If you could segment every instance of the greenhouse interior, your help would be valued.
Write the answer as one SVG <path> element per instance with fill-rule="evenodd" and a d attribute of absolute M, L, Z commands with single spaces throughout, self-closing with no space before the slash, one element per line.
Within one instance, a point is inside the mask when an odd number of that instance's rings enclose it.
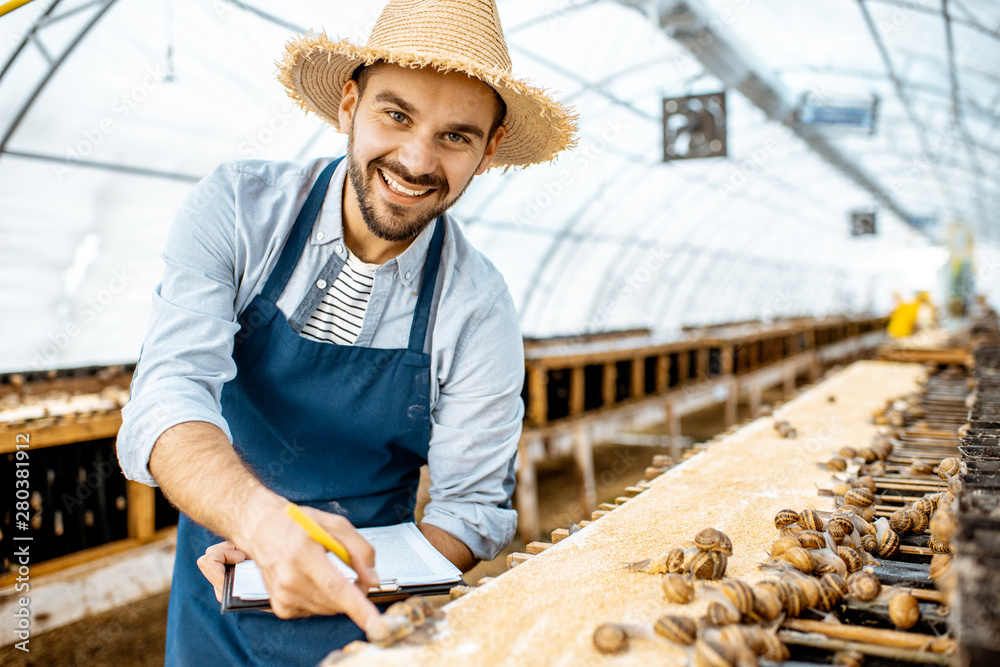
<path fill-rule="evenodd" d="M 1000 665 L 1000 4 L 986 0 L 285 0 L 0 0 L 0 297 L 7 315 L 0 319 L 1 662 L 6 665 L 851 665 Z"/>

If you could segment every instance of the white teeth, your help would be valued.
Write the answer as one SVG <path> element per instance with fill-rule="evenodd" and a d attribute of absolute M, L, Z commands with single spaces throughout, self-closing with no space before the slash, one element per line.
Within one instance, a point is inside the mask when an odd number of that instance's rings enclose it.
<path fill-rule="evenodd" d="M 404 187 L 380 170 L 379 172 L 390 188 L 398 192 L 411 196 L 419 196 L 427 193 L 430 189 L 419 190 L 421 191 L 411 190 Z"/>

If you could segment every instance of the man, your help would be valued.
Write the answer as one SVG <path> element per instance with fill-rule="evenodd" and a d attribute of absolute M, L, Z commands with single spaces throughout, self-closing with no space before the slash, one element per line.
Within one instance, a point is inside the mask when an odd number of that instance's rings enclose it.
<path fill-rule="evenodd" d="M 167 628 L 167 664 L 314 664 L 330 651 L 360 637 L 379 612 L 362 591 L 378 582 L 373 551 L 355 528 L 412 521 L 420 465 L 430 466 L 430 500 L 419 528 L 432 544 L 463 571 L 497 554 L 514 536 L 516 517 L 510 505 L 514 459 L 522 416 L 523 349 L 512 302 L 499 272 L 465 240 L 458 226 L 445 214 L 473 179 L 491 166 L 521 166 L 548 160 L 572 143 L 574 118 L 542 92 L 513 79 L 494 0 L 392 0 L 379 19 L 365 48 L 312 35 L 289 43 L 278 77 L 302 107 L 350 134 L 347 159 L 284 163 L 252 161 L 224 164 L 199 184 L 176 217 L 164 254 L 166 265 L 118 440 L 119 458 L 128 477 L 159 486 L 182 511 Z M 217 601 L 225 565 L 249 557 L 258 562 L 270 594 L 272 613 L 252 611 L 221 615 Z M 346 547 L 359 575 L 358 585 L 349 585 L 327 560 L 324 549 L 282 511 L 292 500 Z"/>

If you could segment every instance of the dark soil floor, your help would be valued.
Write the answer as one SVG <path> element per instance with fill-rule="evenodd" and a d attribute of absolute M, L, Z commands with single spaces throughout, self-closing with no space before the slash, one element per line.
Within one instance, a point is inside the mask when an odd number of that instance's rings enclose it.
<path fill-rule="evenodd" d="M 9 646 L 0 648 L 0 665 L 14 667 L 143 667 L 163 664 L 168 593 L 162 593 L 112 611 L 97 615 L 31 638 L 29 654 Z M 586 518 L 580 510 L 578 481 L 572 459 L 554 462 L 539 470 L 538 479 L 543 535 Z M 595 470 L 598 503 L 611 501 L 642 478 L 654 455 L 668 452 L 662 448 L 633 446 L 600 446 L 595 449 Z M 723 412 L 721 406 L 686 418 L 682 422 L 682 432 L 698 443 L 709 438 L 723 429 Z M 525 542 L 518 538 L 495 560 L 480 564 L 465 576 L 471 585 L 483 577 L 499 575 L 506 570 L 506 558 L 509 553 L 524 550 Z M 765 401 L 780 401 L 780 392 L 765 395 Z M 740 419 L 747 419 L 746 410 L 741 408 Z M 442 595 L 438 603 L 448 601 Z"/>

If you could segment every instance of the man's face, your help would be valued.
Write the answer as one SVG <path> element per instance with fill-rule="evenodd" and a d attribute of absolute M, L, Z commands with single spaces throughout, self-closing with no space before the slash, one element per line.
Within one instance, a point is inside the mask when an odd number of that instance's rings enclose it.
<path fill-rule="evenodd" d="M 378 64 L 369 74 L 363 95 L 359 100 L 357 83 L 351 80 L 345 86 L 340 112 L 341 127 L 349 127 L 348 172 L 365 223 L 373 234 L 385 240 L 399 242 L 414 238 L 430 223 L 456 202 L 476 175 L 487 169 L 505 132 L 501 126 L 490 140 L 488 134 L 496 115 L 498 102 L 492 89 L 477 79 L 455 72 L 444 74 L 432 69 L 410 69 L 388 64 Z"/>

